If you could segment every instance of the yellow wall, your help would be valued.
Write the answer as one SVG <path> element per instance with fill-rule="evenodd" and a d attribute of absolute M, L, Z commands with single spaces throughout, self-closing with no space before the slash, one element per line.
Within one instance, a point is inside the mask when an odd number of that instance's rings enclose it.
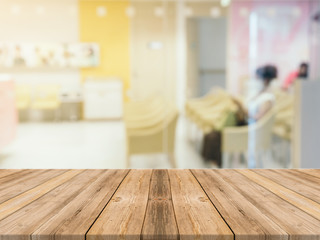
<path fill-rule="evenodd" d="M 83 0 L 79 0 L 79 15 L 80 37 L 80 41 L 87 42 L 95 42 L 99 44 L 100 48 L 100 64 L 98 67 L 81 69 L 82 81 L 87 77 L 117 77 L 124 81 L 124 93 L 129 88 L 130 80 L 130 57 L 129 40 L 130 24 L 129 19 L 126 14 L 126 10 L 129 5 L 129 1 L 105 1 Z M 100 6 L 104 6 L 107 10 L 107 14 L 102 17 L 97 16 L 96 9 Z"/>

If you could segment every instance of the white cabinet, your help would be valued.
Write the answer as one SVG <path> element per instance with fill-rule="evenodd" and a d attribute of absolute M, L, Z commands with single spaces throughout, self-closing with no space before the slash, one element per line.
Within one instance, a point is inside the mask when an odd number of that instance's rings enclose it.
<path fill-rule="evenodd" d="M 85 119 L 89 120 L 110 119 L 117 119 L 122 118 L 123 114 L 123 86 L 121 80 L 100 80 L 87 80 L 84 85 L 84 115 Z"/>

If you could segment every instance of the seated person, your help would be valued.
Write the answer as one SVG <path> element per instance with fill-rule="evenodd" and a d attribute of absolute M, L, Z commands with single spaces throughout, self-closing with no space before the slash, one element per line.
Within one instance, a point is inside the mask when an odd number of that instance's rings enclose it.
<path fill-rule="evenodd" d="M 275 97 L 272 92 L 271 89 L 271 83 L 276 77 L 277 79 L 277 68 L 274 66 L 270 65 L 266 65 L 266 66 L 259 68 L 256 73 L 259 79 L 262 80 L 262 87 L 258 94 L 252 98 L 248 99 L 247 104 L 246 102 L 246 107 L 248 110 L 248 121 L 249 123 L 254 122 L 258 120 L 264 116 L 273 106 L 275 101 Z"/>
<path fill-rule="evenodd" d="M 237 118 L 237 125 L 240 126 L 253 123 L 257 121 L 263 117 L 273 106 L 275 101 L 275 98 L 270 89 L 271 82 L 277 77 L 277 67 L 270 65 L 266 65 L 266 66 L 259 68 L 256 72 L 257 77 L 262 81 L 262 87 L 260 91 L 254 96 L 248 99 L 244 105 L 239 101 L 235 99 L 234 100 L 238 107 Z M 203 157 L 206 161 L 215 162 L 220 168 L 222 164 L 221 141 L 221 132 L 214 130 L 205 136 L 202 152 Z"/>
<path fill-rule="evenodd" d="M 285 80 L 282 87 L 284 90 L 288 90 L 292 85 L 296 79 L 307 79 L 308 77 L 308 64 L 306 63 L 301 63 L 298 71 L 295 71 L 289 74 L 287 78 Z"/>

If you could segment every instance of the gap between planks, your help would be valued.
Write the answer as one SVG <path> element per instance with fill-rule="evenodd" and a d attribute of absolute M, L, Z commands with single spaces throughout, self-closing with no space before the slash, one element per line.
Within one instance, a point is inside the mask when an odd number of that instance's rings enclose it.
<path fill-rule="evenodd" d="M 234 240 L 235 238 L 235 233 L 230 226 L 223 216 L 219 210 L 212 201 L 210 197 L 203 187 L 202 185 L 191 169 L 189 169 L 189 170 L 193 176 L 195 178 L 202 189 L 203 191 L 206 195 L 210 201 L 221 217 L 225 223 L 227 225 L 234 236 Z"/>
<path fill-rule="evenodd" d="M 84 239 L 87 240 L 87 235 L 90 230 L 100 216 L 109 203 L 111 201 L 115 194 L 118 190 L 121 185 L 131 171 L 131 169 L 129 169 L 123 178 L 120 182 L 115 190 L 111 196 L 109 200 L 101 210 L 100 212 L 95 219 L 86 232 L 84 236 Z"/>

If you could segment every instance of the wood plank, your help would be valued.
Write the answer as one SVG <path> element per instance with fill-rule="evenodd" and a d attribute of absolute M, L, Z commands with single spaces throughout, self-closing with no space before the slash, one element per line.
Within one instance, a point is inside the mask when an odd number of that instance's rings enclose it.
<path fill-rule="evenodd" d="M 57 214 L 38 228 L 32 235 L 31 240 L 48 240 L 52 239 L 59 240 L 65 239 L 72 240 L 81 240 L 85 239 L 85 235 L 98 216 L 107 204 L 122 181 L 129 171 L 130 170 L 104 170 L 103 172 L 97 171 L 96 175 L 99 177 L 96 180 L 91 182 L 89 186 L 85 188 L 82 192 L 71 201 Z"/>
<path fill-rule="evenodd" d="M 23 171 L 24 170 L 18 169 L 0 169 L 0 184 L 1 182 L 1 178 L 5 177 L 12 174 Z"/>
<path fill-rule="evenodd" d="M 148 200 L 148 196 L 151 178 L 152 170 L 131 170 L 122 183 L 111 200 L 86 235 L 86 240 L 112 240 L 116 239 L 131 240 L 135 239 L 139 240 L 142 230 Z"/>
<path fill-rule="evenodd" d="M 217 209 L 232 230 L 235 235 L 235 240 L 264 239 L 288 239 L 288 234 L 269 218 L 261 213 L 261 211 L 244 196 L 223 179 L 223 175 L 219 174 L 223 171 L 227 174 L 233 175 L 231 170 L 191 170 L 207 194 L 211 201 Z"/>
<path fill-rule="evenodd" d="M 248 170 L 230 170 L 232 173 L 225 171 L 221 171 L 220 173 L 223 179 L 231 185 L 245 197 L 245 198 L 259 209 L 261 213 L 279 225 L 279 227 L 289 234 L 289 240 L 316 239 L 320 240 L 320 221 L 311 216 L 302 210 L 291 204 L 260 185 L 251 180 L 241 173 Z"/>
<path fill-rule="evenodd" d="M 199 184 L 189 170 L 169 170 L 169 175 L 171 187 L 172 197 L 180 238 L 181 240 L 202 239 L 204 240 L 209 239 L 234 239 L 234 235 L 215 208 Z"/>
<path fill-rule="evenodd" d="M 69 203 L 73 201 L 80 194 L 88 188 L 92 183 L 96 181 L 103 172 L 103 170 L 88 170 L 84 171 L 76 171 L 79 173 L 72 178 L 67 181 L 65 181 L 55 188 L 45 194 L 36 200 L 13 213 L 11 215 L 0 221 L 0 240 L 30 240 L 32 234 L 50 219 L 55 216 L 66 210 L 65 208 L 70 206 Z M 64 219 L 67 223 L 68 217 Z M 63 179 L 67 179 L 65 175 Z M 70 236 L 66 236 L 67 240 Z"/>
<path fill-rule="evenodd" d="M 4 174 L 3 175 L 0 179 L 0 183 L 1 185 L 4 184 L 9 183 L 9 184 L 15 181 L 15 180 L 23 178 L 28 176 L 33 173 L 34 173 L 34 170 L 28 169 L 24 169 L 26 170 L 19 170 L 15 171 L 5 170 Z M 9 171 L 10 171 L 10 173 L 6 172 Z"/>
<path fill-rule="evenodd" d="M 254 171 L 254 172 L 271 180 L 282 186 L 291 190 L 297 193 L 318 203 L 320 203 L 320 178 L 318 178 L 305 174 L 301 172 L 290 170 L 272 170 L 262 169 L 258 169 Z"/>
<path fill-rule="evenodd" d="M 298 171 L 304 173 L 315 177 L 320 178 L 320 169 L 297 169 L 293 171 Z"/>
<path fill-rule="evenodd" d="M 179 238 L 179 235 L 175 217 L 171 195 L 171 192 L 169 178 L 167 170 L 153 170 L 152 174 L 147 207 L 145 219 L 142 232 L 142 239 L 145 240 L 174 240 Z"/>
<path fill-rule="evenodd" d="M 20 175 L 16 174 L 12 174 L 13 178 L 8 181 L 5 182 L 0 184 L 0 203 L 4 202 L 10 199 L 31 189 L 49 180 L 50 179 L 66 172 L 68 170 L 33 170 L 30 172 L 28 171 L 28 174 Z"/>
<path fill-rule="evenodd" d="M 69 171 L 51 179 L 44 183 L 35 187 L 0 204 L 0 220 L 4 219 L 5 218 L 14 212 L 22 208 L 35 200 L 39 198 L 53 189 L 64 183 L 68 181 L 80 173 L 84 171 L 82 170 L 69 170 Z M 37 181 L 36 178 L 33 180 Z"/>
<path fill-rule="evenodd" d="M 320 220 L 320 204 L 310 199 L 291 190 L 271 180 L 256 173 L 252 170 L 238 170 L 238 171 L 252 181 L 256 182 L 257 183 L 275 194 L 286 201 L 299 208 L 314 217 Z"/>

